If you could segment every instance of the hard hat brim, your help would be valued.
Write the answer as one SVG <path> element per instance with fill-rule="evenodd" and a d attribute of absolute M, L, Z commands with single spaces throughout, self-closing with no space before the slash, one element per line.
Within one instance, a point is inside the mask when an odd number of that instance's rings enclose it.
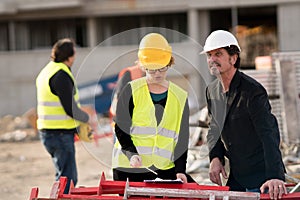
<path fill-rule="evenodd" d="M 200 52 L 199 55 L 207 54 L 205 53 L 208 52 L 204 50 Z"/>
<path fill-rule="evenodd" d="M 154 70 L 159 69 L 160 69 L 167 66 L 167 63 L 166 65 L 162 64 L 152 63 L 148 63 L 144 65 L 141 65 L 146 69 Z"/>
<path fill-rule="evenodd" d="M 140 49 L 138 53 L 139 60 L 142 66 L 147 69 L 159 69 L 164 67 L 168 65 L 171 59 L 171 50 L 167 50 L 151 48 L 146 48 L 144 49 Z"/>
<path fill-rule="evenodd" d="M 221 48 L 228 47 L 226 46 L 222 47 L 214 48 L 210 49 L 201 51 L 199 54 L 200 55 L 206 54 L 207 52 Z M 239 50 L 239 54 L 241 51 L 241 50 L 239 46 L 237 45 L 233 45 L 236 46 Z M 229 44 L 228 48 L 230 46 Z"/>

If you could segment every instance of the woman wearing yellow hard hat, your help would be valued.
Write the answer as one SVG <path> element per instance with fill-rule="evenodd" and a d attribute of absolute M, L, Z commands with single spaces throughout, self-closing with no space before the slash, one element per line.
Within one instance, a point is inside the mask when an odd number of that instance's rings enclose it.
<path fill-rule="evenodd" d="M 168 69 L 174 64 L 174 59 L 172 56 L 172 49 L 167 40 L 161 34 L 155 33 L 150 33 L 143 37 L 140 42 L 138 54 L 139 62 L 140 66 L 145 70 L 147 76 L 135 80 L 128 83 L 122 91 L 117 102 L 115 131 L 117 140 L 114 146 L 112 162 L 114 180 L 119 180 L 126 181 L 128 177 L 130 181 L 138 181 L 151 180 L 157 178 L 174 180 L 178 179 L 185 183 L 194 181 L 191 177 L 185 173 L 187 156 L 189 133 L 189 110 L 187 98 L 187 92 L 166 79 Z"/>

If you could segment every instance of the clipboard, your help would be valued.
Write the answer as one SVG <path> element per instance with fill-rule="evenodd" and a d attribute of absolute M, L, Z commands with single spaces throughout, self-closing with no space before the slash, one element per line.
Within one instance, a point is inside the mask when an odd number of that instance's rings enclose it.
<path fill-rule="evenodd" d="M 167 184 L 165 183 L 170 184 L 183 184 L 183 181 L 180 179 L 170 180 L 172 179 L 167 179 L 155 178 L 157 179 L 149 180 L 144 180 L 145 183 L 160 183 Z"/>

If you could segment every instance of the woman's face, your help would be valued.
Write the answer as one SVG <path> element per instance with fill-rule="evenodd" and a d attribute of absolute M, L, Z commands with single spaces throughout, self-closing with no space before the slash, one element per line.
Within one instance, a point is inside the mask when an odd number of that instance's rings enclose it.
<path fill-rule="evenodd" d="M 162 83 L 165 79 L 166 81 L 167 69 L 168 71 L 168 66 L 162 68 L 161 69 L 151 70 L 146 69 L 145 72 L 146 70 L 146 79 L 152 83 Z"/>

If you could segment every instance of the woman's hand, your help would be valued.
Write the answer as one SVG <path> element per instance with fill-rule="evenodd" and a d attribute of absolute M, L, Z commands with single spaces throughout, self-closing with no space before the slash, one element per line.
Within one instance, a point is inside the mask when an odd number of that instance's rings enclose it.
<path fill-rule="evenodd" d="M 138 168 L 142 166 L 142 158 L 138 155 L 133 155 L 130 159 L 130 166 L 136 168 Z"/>
<path fill-rule="evenodd" d="M 180 179 L 184 182 L 182 183 L 187 183 L 187 178 L 185 174 L 181 173 L 177 173 L 176 175 L 177 179 Z"/>

